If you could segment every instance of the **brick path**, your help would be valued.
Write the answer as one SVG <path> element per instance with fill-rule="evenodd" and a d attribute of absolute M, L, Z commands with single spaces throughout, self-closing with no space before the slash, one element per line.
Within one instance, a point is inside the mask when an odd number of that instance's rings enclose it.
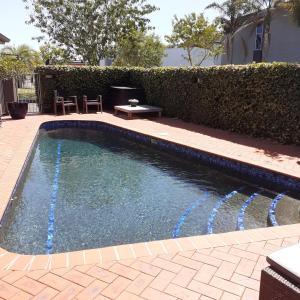
<path fill-rule="evenodd" d="M 171 299 L 219 299 L 226 300 L 245 299 L 249 300 L 258 299 L 260 272 L 266 265 L 265 256 L 282 247 L 298 243 L 300 239 L 300 224 L 271 228 L 193 238 L 197 243 L 196 247 L 191 245 L 191 238 L 150 243 L 153 255 L 146 254 L 139 244 L 111 248 L 110 252 L 115 253 L 118 248 L 118 255 L 114 254 L 119 260 L 88 259 L 88 253 L 95 255 L 98 250 L 87 250 L 84 254 L 77 252 L 73 253 L 39 257 L 22 256 L 0 250 L 0 299 L 124 299 Z M 184 123 L 178 120 L 162 119 L 158 121 L 136 120 L 129 121 L 107 114 L 99 115 L 74 115 L 63 117 L 45 116 L 34 116 L 18 121 L 7 120 L 0 130 L 0 212 L 3 212 L 38 128 L 41 123 L 48 120 L 67 119 L 100 120 L 156 136 L 245 161 L 295 176 L 300 176 L 300 167 L 297 162 L 300 156 L 300 147 L 284 146 L 274 143 Z M 136 258 L 124 259 L 131 249 Z"/>
<path fill-rule="evenodd" d="M 137 259 L 115 261 L 102 264 L 82 265 L 71 268 L 64 268 L 49 270 L 39 270 L 28 272 L 23 271 L 1 270 L 0 275 L 0 299 L 14 299 L 18 300 L 27 299 L 76 299 L 80 300 L 95 299 L 111 299 L 128 300 L 143 299 L 156 300 L 195 299 L 207 300 L 211 299 L 234 300 L 241 299 L 250 300 L 258 299 L 260 272 L 267 264 L 264 257 L 273 251 L 285 246 L 292 245 L 299 242 L 300 236 L 296 236 L 291 238 L 279 239 L 221 247 L 209 248 L 198 251 L 191 251 L 179 252 L 173 255 L 150 256 Z"/>

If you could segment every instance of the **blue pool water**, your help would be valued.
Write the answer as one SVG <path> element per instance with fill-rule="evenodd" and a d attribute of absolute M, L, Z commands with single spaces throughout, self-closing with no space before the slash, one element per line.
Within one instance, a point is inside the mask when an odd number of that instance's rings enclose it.
<path fill-rule="evenodd" d="M 139 242 L 254 228 L 267 226 L 268 213 L 272 205 L 277 214 L 273 216 L 280 225 L 300 222 L 298 209 L 300 202 L 283 189 L 276 187 L 276 192 L 265 187 L 256 185 L 203 164 L 138 143 L 111 132 L 82 129 L 66 129 L 41 130 L 33 151 L 13 196 L 13 200 L 3 219 L 0 234 L 0 246 L 10 251 L 27 254 L 40 254 L 61 252 Z M 285 193 L 279 198 L 280 192 Z"/>

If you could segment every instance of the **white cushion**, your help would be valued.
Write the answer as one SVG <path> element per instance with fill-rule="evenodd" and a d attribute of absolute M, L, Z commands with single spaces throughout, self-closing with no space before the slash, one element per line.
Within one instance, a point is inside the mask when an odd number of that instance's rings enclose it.
<path fill-rule="evenodd" d="M 274 269 L 283 275 L 287 275 L 284 277 L 289 277 L 295 281 L 300 284 L 300 244 L 299 244 L 279 250 L 273 253 L 267 257 L 267 260 Z"/>

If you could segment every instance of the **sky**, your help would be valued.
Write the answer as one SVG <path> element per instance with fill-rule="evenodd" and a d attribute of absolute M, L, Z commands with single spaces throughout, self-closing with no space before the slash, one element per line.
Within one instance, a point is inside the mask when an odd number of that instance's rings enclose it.
<path fill-rule="evenodd" d="M 6 36 L 11 40 L 11 44 L 16 45 L 16 46 L 24 43 L 29 45 L 35 49 L 39 49 L 39 43 L 31 38 L 40 35 L 40 32 L 34 26 L 25 24 L 25 22 L 28 18 L 29 12 L 25 8 L 23 0 L 0 0 L 0 32 Z M 171 34 L 172 28 L 172 20 L 174 15 L 181 17 L 192 12 L 197 12 L 199 13 L 204 11 L 205 16 L 210 20 L 213 20 L 217 13 L 213 10 L 205 10 L 205 7 L 213 1 L 211 0 L 148 0 L 148 3 L 153 4 L 161 9 L 148 16 L 151 20 L 151 25 L 155 27 L 155 33 L 161 37 L 162 41 L 165 35 Z"/>

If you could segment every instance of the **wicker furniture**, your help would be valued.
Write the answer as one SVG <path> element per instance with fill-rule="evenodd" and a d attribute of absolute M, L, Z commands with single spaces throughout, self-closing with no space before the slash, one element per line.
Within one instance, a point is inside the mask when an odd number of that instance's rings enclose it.
<path fill-rule="evenodd" d="M 70 108 L 74 107 L 76 111 L 76 113 L 79 113 L 78 105 L 77 100 L 77 96 L 69 96 L 65 101 L 65 98 L 58 95 L 57 91 L 54 91 L 54 102 L 53 100 L 54 106 L 54 112 L 56 116 L 57 114 L 57 107 L 60 106 L 62 107 L 62 111 L 64 116 L 66 113 L 66 107 L 69 113 L 70 109 Z"/>
<path fill-rule="evenodd" d="M 261 275 L 260 296 L 259 300 L 299 300 L 300 298 L 300 244 L 280 250 L 270 255 L 267 259 L 271 266 L 263 270 L 262 271 Z"/>
<path fill-rule="evenodd" d="M 97 111 L 101 111 L 101 113 L 103 112 L 102 101 L 102 95 L 98 95 L 96 99 L 92 100 L 87 98 L 87 97 L 85 94 L 83 97 L 83 111 L 87 113 L 88 113 L 88 107 L 91 106 L 96 106 L 97 110 Z"/>

